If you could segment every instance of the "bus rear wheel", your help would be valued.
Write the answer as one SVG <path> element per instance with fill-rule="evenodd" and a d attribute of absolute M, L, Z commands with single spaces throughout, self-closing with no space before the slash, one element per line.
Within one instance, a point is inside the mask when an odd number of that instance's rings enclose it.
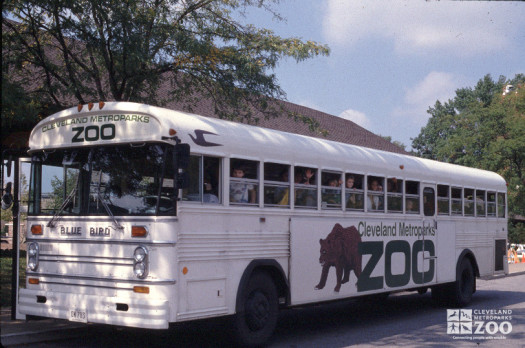
<path fill-rule="evenodd" d="M 234 330 L 237 342 L 241 346 L 259 346 L 265 343 L 272 335 L 277 323 L 279 310 L 278 305 L 278 296 L 276 287 L 272 278 L 267 273 L 256 273 L 250 279 L 242 294 L 241 304 L 242 308 L 239 308 L 234 318 Z"/>
<path fill-rule="evenodd" d="M 458 271 L 456 282 L 452 283 L 451 289 L 450 298 L 453 304 L 459 307 L 462 307 L 467 305 L 471 302 L 473 293 L 475 292 L 475 278 L 473 266 L 468 258 L 464 258 L 461 262 L 460 267 Z"/>

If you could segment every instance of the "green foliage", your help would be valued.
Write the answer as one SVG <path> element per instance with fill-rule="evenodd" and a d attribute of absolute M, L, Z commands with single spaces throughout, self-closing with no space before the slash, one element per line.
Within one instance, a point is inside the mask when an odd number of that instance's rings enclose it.
<path fill-rule="evenodd" d="M 233 119 L 252 119 L 257 111 L 266 117 L 276 116 L 282 112 L 282 105 L 267 100 L 285 99 L 285 94 L 271 70 L 284 58 L 291 57 L 298 62 L 319 55 L 329 55 L 328 46 L 295 38 L 281 38 L 269 30 L 242 23 L 239 19 L 249 7 L 259 7 L 270 12 L 279 20 L 279 16 L 270 7 L 279 0 L 130 0 L 122 1 L 12 0 L 3 2 L 3 58 L 6 62 L 4 71 L 17 77 L 5 82 L 18 85 L 12 93 L 27 93 L 25 105 L 30 105 L 34 101 L 36 109 L 46 105 L 53 110 L 68 107 L 74 104 L 100 100 L 131 101 L 162 105 L 173 100 L 186 103 L 189 109 L 204 98 L 214 103 L 216 113 L 221 117 Z M 6 111 L 13 115 L 26 115 L 13 107 Z M 28 117 L 36 123 L 35 112 L 30 112 Z M 290 113 L 290 117 L 301 118 Z"/>
<path fill-rule="evenodd" d="M 464 88 L 457 90 L 455 98 L 444 103 L 438 101 L 428 111 L 431 116 L 427 124 L 413 141 L 412 146 L 419 156 L 452 163 L 495 171 L 504 177 L 508 184 L 508 204 L 511 217 L 517 215 L 525 216 L 525 75 L 519 73 L 511 81 L 502 77 L 496 82 L 488 75 L 481 79 L 474 88 Z M 516 89 L 503 95 L 504 87 L 510 83 Z"/>

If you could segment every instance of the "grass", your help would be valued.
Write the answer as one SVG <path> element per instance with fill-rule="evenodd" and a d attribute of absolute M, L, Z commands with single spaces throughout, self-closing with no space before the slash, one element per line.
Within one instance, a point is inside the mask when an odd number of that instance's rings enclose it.
<path fill-rule="evenodd" d="M 0 259 L 0 307 L 7 307 L 11 306 L 11 293 L 12 289 L 11 284 L 12 264 L 12 260 L 11 256 L 3 253 Z M 21 287 L 25 287 L 25 278 L 26 260 L 25 255 L 20 255 L 19 276 L 19 282 Z"/>

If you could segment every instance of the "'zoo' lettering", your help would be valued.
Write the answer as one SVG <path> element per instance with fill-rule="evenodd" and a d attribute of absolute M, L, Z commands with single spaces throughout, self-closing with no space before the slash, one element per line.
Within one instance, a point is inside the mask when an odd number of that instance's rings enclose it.
<path fill-rule="evenodd" d="M 102 140 L 110 140 L 115 138 L 115 125 L 111 124 L 106 124 L 99 127 L 95 125 L 84 127 L 73 127 L 72 129 L 75 133 L 72 139 L 73 143 L 77 142 L 81 142 L 88 141 L 88 142 Z"/>
<path fill-rule="evenodd" d="M 359 292 L 373 290 L 382 289 L 385 282 L 387 287 L 400 287 L 408 284 L 411 276 L 415 284 L 422 284 L 430 282 L 434 278 L 435 268 L 435 260 L 431 257 L 435 257 L 435 247 L 433 241 L 429 240 L 418 240 L 414 242 L 411 249 L 409 242 L 402 240 L 394 240 L 387 243 L 383 250 L 384 241 L 363 242 L 359 243 L 358 247 L 360 255 L 371 255 L 358 280 L 357 287 Z M 405 264 L 404 272 L 401 274 L 392 274 L 392 254 L 399 253 L 404 254 Z M 430 257 L 429 262 L 429 270 L 421 272 L 418 269 L 418 254 L 424 251 L 429 253 Z M 380 276 L 370 277 L 373 271 L 383 255 L 383 251 L 385 255 L 385 266 L 384 277 Z"/>

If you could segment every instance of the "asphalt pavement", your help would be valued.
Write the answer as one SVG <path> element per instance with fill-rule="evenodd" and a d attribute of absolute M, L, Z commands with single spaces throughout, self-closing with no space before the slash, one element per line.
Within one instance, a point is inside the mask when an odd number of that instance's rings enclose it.
<path fill-rule="evenodd" d="M 24 320 L 11 320 L 11 308 L 2 308 L 0 314 L 0 336 L 1 346 L 5 347 L 30 344 L 32 343 L 50 341 L 58 339 L 66 339 L 72 337 L 78 337 L 87 331 L 86 324 L 77 323 L 64 320 L 52 319 Z M 513 276 L 525 274 L 525 262 L 523 263 L 509 264 L 509 276 Z M 97 324 L 87 324 L 87 325 L 99 325 Z"/>

